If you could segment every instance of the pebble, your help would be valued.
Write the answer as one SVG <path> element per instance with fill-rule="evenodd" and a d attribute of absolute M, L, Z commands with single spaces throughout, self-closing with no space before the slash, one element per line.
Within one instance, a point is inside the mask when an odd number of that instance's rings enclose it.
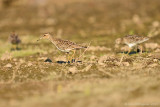
<path fill-rule="evenodd" d="M 10 68 L 12 67 L 12 64 L 9 63 L 3 67 Z"/>

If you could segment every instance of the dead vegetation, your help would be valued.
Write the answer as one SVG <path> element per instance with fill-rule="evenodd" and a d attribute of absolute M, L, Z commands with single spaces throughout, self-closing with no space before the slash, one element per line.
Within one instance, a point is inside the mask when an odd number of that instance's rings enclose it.
<path fill-rule="evenodd" d="M 113 1 L 109 0 L 90 0 L 86 1 L 64 0 L 60 0 L 55 3 L 51 0 L 42 5 L 42 4 L 37 5 L 38 0 L 29 0 L 29 2 L 25 0 L 18 0 L 8 8 L 2 7 L 0 10 L 1 14 L 0 19 L 0 33 L 1 37 L 0 42 L 0 103 L 2 107 L 14 106 L 29 107 L 64 106 L 73 106 L 80 107 L 84 106 L 121 107 L 137 104 L 141 105 L 146 104 L 155 105 L 159 106 L 160 72 L 160 39 L 159 34 L 160 28 L 159 1 L 157 0 L 152 1 L 150 0 L 117 0 Z M 47 32 L 50 32 L 60 38 L 68 39 L 77 43 L 84 43 L 89 44 L 89 47 L 81 57 L 82 62 L 66 64 L 61 64 L 55 62 L 57 61 L 65 61 L 66 59 L 65 54 L 60 52 L 47 41 L 35 42 L 42 34 Z M 143 44 L 144 50 L 143 54 L 139 54 L 134 48 L 131 54 L 127 55 L 125 52 L 128 47 L 124 46 L 115 46 L 115 40 L 120 37 L 121 37 L 127 34 L 136 34 L 145 35 L 152 38 L 150 40 Z M 22 41 L 20 46 L 21 50 L 15 51 L 10 51 L 11 45 L 7 41 L 9 34 L 14 30 L 18 33 Z M 44 62 L 47 58 L 52 60 L 52 63 Z M 75 55 L 80 56 L 79 51 Z M 24 7 L 25 3 L 29 4 Z"/>

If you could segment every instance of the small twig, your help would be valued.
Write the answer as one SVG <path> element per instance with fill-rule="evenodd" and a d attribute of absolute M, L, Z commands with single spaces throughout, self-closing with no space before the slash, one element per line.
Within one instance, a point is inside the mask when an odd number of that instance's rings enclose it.
<path fill-rule="evenodd" d="M 119 66 L 120 65 L 121 65 L 122 62 L 124 57 L 124 51 L 123 54 L 120 60 Z"/>
<path fill-rule="evenodd" d="M 19 64 L 17 65 L 15 70 L 13 70 L 12 78 L 7 82 L 10 83 L 14 81 L 16 77 L 16 73 L 17 73 L 21 65 L 22 64 Z"/>
<path fill-rule="evenodd" d="M 80 59 L 88 49 L 91 43 L 92 42 L 90 42 L 87 47 L 84 51 L 79 57 L 78 59 Z"/>

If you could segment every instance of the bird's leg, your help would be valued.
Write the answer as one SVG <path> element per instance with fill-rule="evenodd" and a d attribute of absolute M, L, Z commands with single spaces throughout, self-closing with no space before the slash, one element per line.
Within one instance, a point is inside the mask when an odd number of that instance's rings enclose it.
<path fill-rule="evenodd" d="M 73 53 L 71 57 L 71 62 L 75 62 L 75 56 L 74 58 L 76 51 L 77 50 L 73 50 Z"/>
<path fill-rule="evenodd" d="M 144 53 L 143 52 L 141 44 L 140 47 L 140 54 Z"/>
<path fill-rule="evenodd" d="M 81 48 L 79 51 L 79 55 L 78 60 L 80 60 L 81 54 Z"/>
<path fill-rule="evenodd" d="M 16 45 L 14 44 L 13 43 L 11 49 L 12 51 L 16 50 Z"/>
<path fill-rule="evenodd" d="M 18 45 L 16 44 L 15 48 L 16 46 L 16 50 L 18 50 Z"/>
<path fill-rule="evenodd" d="M 131 49 L 130 46 L 127 54 L 129 55 L 130 51 L 131 53 Z"/>
<path fill-rule="evenodd" d="M 66 57 L 67 61 L 66 62 L 70 61 L 69 60 L 69 52 L 67 52 L 67 59 Z"/>
<path fill-rule="evenodd" d="M 122 56 L 123 57 L 121 57 L 119 65 L 120 66 L 123 61 L 124 55 L 125 55 L 124 52 L 124 50 Z"/>
<path fill-rule="evenodd" d="M 138 44 L 136 47 L 136 55 L 138 52 Z"/>
<path fill-rule="evenodd" d="M 16 50 L 18 50 L 18 44 L 15 45 Z"/>
<path fill-rule="evenodd" d="M 69 54 L 68 52 L 68 63 L 70 63 L 71 59 L 70 55 Z"/>
<path fill-rule="evenodd" d="M 142 53 L 141 49 L 142 51 L 141 47 L 142 49 L 141 45 L 138 45 L 138 49 L 136 50 L 139 52 L 136 52 L 141 54 Z"/>
<path fill-rule="evenodd" d="M 14 43 L 13 48 L 13 50 L 16 50 L 16 45 Z"/>
<path fill-rule="evenodd" d="M 14 50 L 14 45 L 12 43 L 11 47 L 11 51 Z"/>

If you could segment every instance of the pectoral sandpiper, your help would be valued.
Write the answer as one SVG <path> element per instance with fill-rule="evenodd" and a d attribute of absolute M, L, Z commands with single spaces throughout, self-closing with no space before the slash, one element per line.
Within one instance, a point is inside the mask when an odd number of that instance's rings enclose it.
<path fill-rule="evenodd" d="M 149 37 L 140 36 L 134 35 L 129 35 L 125 36 L 126 37 L 116 39 L 116 44 L 119 44 L 117 45 L 121 44 L 125 44 L 129 46 L 129 48 L 128 55 L 130 53 L 131 49 L 131 48 L 144 42 L 150 39 L 149 38 Z M 141 54 L 142 52 L 142 46 L 140 52 Z"/>
<path fill-rule="evenodd" d="M 18 46 L 21 42 L 20 38 L 19 38 L 18 34 L 17 34 L 14 32 L 12 32 L 9 37 L 9 41 L 12 45 L 12 49 L 10 50 L 18 50 L 19 49 Z"/>
<path fill-rule="evenodd" d="M 73 56 L 72 54 L 71 58 L 75 58 L 74 57 L 76 50 L 78 50 L 84 48 L 88 48 L 85 46 L 83 46 L 79 44 L 77 44 L 68 40 L 64 40 L 56 38 L 52 36 L 48 33 L 46 34 L 45 34 L 41 37 L 39 37 L 41 38 L 36 41 L 39 41 L 41 39 L 47 39 L 53 43 L 56 47 L 57 49 L 63 52 L 68 53 L 71 51 L 73 51 Z M 69 60 L 71 59 L 67 58 L 68 61 L 71 61 Z"/>

